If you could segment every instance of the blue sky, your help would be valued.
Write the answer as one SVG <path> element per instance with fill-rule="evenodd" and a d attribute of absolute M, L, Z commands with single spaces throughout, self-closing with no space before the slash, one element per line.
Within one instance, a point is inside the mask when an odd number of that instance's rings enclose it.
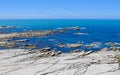
<path fill-rule="evenodd" d="M 0 0 L 0 19 L 120 19 L 120 0 Z"/>

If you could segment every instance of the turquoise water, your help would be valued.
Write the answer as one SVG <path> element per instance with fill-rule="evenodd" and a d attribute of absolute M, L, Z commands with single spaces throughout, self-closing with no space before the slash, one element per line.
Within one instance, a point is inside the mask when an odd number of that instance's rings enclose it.
<path fill-rule="evenodd" d="M 70 49 L 66 49 L 60 48 L 58 47 L 58 43 L 76 43 L 81 42 L 87 45 L 88 44 L 96 42 L 98 42 L 100 43 L 98 47 L 95 48 L 95 50 L 97 50 L 105 46 L 106 46 L 105 43 L 110 42 L 115 42 L 120 43 L 120 20 L 88 20 L 72 19 L 60 19 L 54 20 L 56 19 L 49 20 L 50 19 L 46 20 L 0 20 L 0 26 L 16 26 L 18 27 L 14 29 L 10 29 L 0 30 L 0 31 L 6 33 L 18 32 L 22 32 L 32 30 L 50 30 L 60 28 L 71 27 L 78 26 L 84 28 L 86 28 L 75 32 L 66 32 L 61 34 L 51 35 L 47 37 L 41 38 L 42 37 L 38 37 L 28 38 L 32 40 L 28 43 L 36 43 L 40 45 L 39 48 L 46 47 L 46 46 L 50 46 L 50 47 L 59 49 L 66 52 L 74 49 L 75 48 Z M 77 35 L 73 33 L 80 33 L 78 32 L 82 33 L 80 32 L 88 33 L 88 35 Z M 53 39 L 57 41 L 52 41 Z M 83 49 L 85 49 L 84 46 Z M 17 39 L 19 39 L 18 37 Z M 39 43 L 38 41 L 39 39 Z"/>

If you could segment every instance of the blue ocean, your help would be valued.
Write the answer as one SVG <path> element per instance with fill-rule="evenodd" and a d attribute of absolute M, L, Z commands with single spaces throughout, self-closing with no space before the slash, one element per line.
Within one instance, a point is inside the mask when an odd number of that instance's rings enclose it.
<path fill-rule="evenodd" d="M 72 50 L 79 49 L 88 50 L 95 50 L 93 51 L 99 50 L 105 47 L 107 47 L 107 42 L 115 42 L 119 44 L 120 42 L 120 20 L 115 20 L 99 19 L 95 20 L 97 19 L 36 19 L 38 20 L 34 19 L 27 19 L 23 20 L 0 20 L 0 26 L 15 26 L 18 28 L 10 29 L 4 29 L 0 30 L 0 32 L 5 33 L 21 32 L 41 30 L 50 30 L 62 28 L 78 26 L 81 28 L 79 31 L 71 31 L 58 34 L 54 35 L 50 35 L 45 37 L 34 37 L 28 38 L 26 39 L 30 39 L 30 41 L 26 43 L 35 44 L 39 44 L 38 49 L 42 48 L 47 47 L 55 48 L 56 50 L 60 50 L 64 52 L 68 52 Z M 82 44 L 87 45 L 93 43 L 97 43 L 96 47 L 88 49 L 85 48 L 84 46 L 79 48 L 61 48 L 57 45 L 60 43 L 64 43 L 62 44 L 71 43 L 84 43 Z M 16 38 L 12 40 L 24 39 L 26 38 Z M 78 33 L 85 33 L 88 35 L 76 34 Z"/>

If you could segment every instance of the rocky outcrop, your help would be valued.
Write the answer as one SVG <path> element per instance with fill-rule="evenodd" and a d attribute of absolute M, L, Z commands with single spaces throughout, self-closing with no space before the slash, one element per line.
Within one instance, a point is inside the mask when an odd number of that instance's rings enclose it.
<path fill-rule="evenodd" d="M 54 34 L 52 35 L 59 33 L 60 33 L 71 30 L 79 30 L 81 28 L 77 27 L 66 27 L 68 28 L 64 28 L 56 30 L 52 30 L 38 31 L 31 31 L 23 32 L 19 33 L 21 32 L 17 33 L 13 33 L 5 34 L 0 34 L 1 35 L 0 38 L 3 38 L 1 39 L 6 38 L 17 38 L 30 37 L 39 36 L 40 37 L 50 35 Z"/>
<path fill-rule="evenodd" d="M 63 48 L 67 46 L 64 44 L 59 44 L 59 47 Z"/>
<path fill-rule="evenodd" d="M 84 44 L 78 43 L 74 44 L 67 44 L 67 47 L 74 48 L 80 47 Z"/>
<path fill-rule="evenodd" d="M 18 49 L 20 50 L 1 50 L 0 53 L 0 75 L 119 75 L 120 72 L 119 67 L 119 58 L 120 52 L 116 51 L 102 51 L 96 52 L 94 53 L 90 51 L 86 52 L 80 51 L 82 52 L 70 53 L 64 53 L 58 56 L 56 56 L 56 52 L 55 51 L 41 52 L 38 50 L 34 51 L 33 49 L 32 51 L 26 50 L 22 50 Z M 62 52 L 57 52 L 60 53 Z M 51 54 L 46 54 L 49 53 Z"/>
<path fill-rule="evenodd" d="M 15 26 L 0 26 L 0 30 L 6 29 L 17 28 Z"/>
<path fill-rule="evenodd" d="M 39 50 L 42 52 L 47 52 L 51 50 L 50 47 L 46 47 Z"/>
<path fill-rule="evenodd" d="M 26 42 L 31 41 L 28 39 L 24 39 L 20 40 L 13 41 L 17 43 Z"/>
<path fill-rule="evenodd" d="M 71 43 L 73 44 L 70 43 L 66 44 L 59 44 L 59 47 L 65 48 L 63 47 L 70 48 L 77 48 L 83 46 L 83 44 L 81 43 Z"/>

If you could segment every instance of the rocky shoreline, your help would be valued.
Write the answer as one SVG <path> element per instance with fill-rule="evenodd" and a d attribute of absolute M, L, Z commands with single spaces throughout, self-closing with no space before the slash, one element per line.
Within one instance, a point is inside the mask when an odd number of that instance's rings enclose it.
<path fill-rule="evenodd" d="M 71 31 L 75 31 L 76 32 L 70 34 L 78 35 L 88 35 L 88 33 L 83 32 L 82 34 L 79 30 L 82 28 L 75 26 L 77 27 L 72 27 L 62 28 L 54 30 L 34 31 L 19 32 L 9 33 L 1 33 L 0 36 L 0 48 L 5 47 L 5 49 L 0 50 L 0 75 L 119 75 L 120 73 L 120 43 L 114 42 L 109 42 L 103 43 L 107 45 L 108 46 L 99 49 L 95 51 L 91 49 L 98 47 L 97 46 L 102 44 L 99 42 L 94 42 L 89 44 L 85 44 L 81 42 L 73 43 L 63 43 L 58 41 L 58 40 L 54 39 L 51 41 L 57 41 L 57 45 L 57 46 L 61 48 L 62 49 L 56 50 L 57 48 L 55 47 L 53 48 L 49 46 L 46 46 L 42 48 L 37 48 L 38 46 L 38 44 L 31 44 L 28 42 L 32 40 L 28 38 L 35 37 L 43 37 L 43 38 L 48 36 L 53 35 L 59 34 Z M 65 53 L 60 50 L 65 48 L 70 48 L 74 50 L 72 50 L 66 53 Z M 15 28 L 14 27 L 4 26 L 0 28 L 3 29 Z M 85 49 L 82 49 L 82 47 L 85 47 Z M 91 50 L 86 50 L 86 49 L 90 49 Z M 38 42 L 40 41 L 38 40 L 37 40 Z M 40 45 L 42 44 L 41 42 Z"/>

